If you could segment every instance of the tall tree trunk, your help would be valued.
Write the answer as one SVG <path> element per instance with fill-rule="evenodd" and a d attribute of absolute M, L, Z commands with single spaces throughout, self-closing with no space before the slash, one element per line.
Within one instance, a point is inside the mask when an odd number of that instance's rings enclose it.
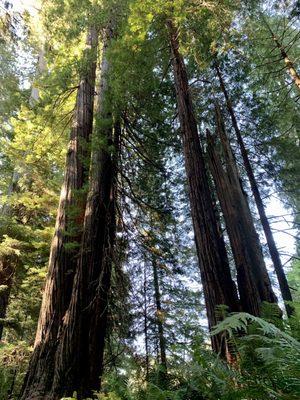
<path fill-rule="evenodd" d="M 212 173 L 221 207 L 223 213 L 230 242 L 233 253 L 237 271 L 238 283 L 241 300 L 242 309 L 255 315 L 260 315 L 260 297 L 255 284 L 248 262 L 247 252 L 244 248 L 244 240 L 241 240 L 241 234 L 243 237 L 243 228 L 240 223 L 239 216 L 239 207 L 236 207 L 235 200 L 232 191 L 231 183 L 226 173 L 224 172 L 221 160 L 215 149 L 215 143 L 212 136 L 208 133 L 208 148 L 207 148 L 211 173 Z"/>
<path fill-rule="evenodd" d="M 225 163 L 225 170 L 223 167 L 222 162 L 215 148 L 212 136 L 208 134 L 208 150 L 211 170 L 214 180 L 224 217 L 233 253 L 237 270 L 237 278 L 242 308 L 245 311 L 255 315 L 260 315 L 262 301 L 272 302 L 276 302 L 276 298 L 274 295 L 264 262 L 258 236 L 256 232 L 246 197 L 241 186 L 240 179 L 232 152 L 226 135 L 225 128 L 221 120 L 220 110 L 217 109 L 218 131 L 221 141 Z"/>
<path fill-rule="evenodd" d="M 270 254 L 272 260 L 279 284 L 283 300 L 286 302 L 292 302 L 292 296 L 280 257 L 272 232 L 268 219 L 265 212 L 264 206 L 256 179 L 253 171 L 239 126 L 236 117 L 232 102 L 228 92 L 220 69 L 217 63 L 215 63 L 215 68 L 220 84 L 221 89 L 225 98 L 227 107 L 237 139 L 239 145 L 245 168 L 256 204 L 267 242 Z M 286 309 L 288 316 L 291 316 L 293 312 L 293 308 L 289 305 L 285 304 Z"/>
<path fill-rule="evenodd" d="M 218 229 L 216 218 L 205 165 L 192 103 L 185 64 L 179 50 L 178 32 L 171 21 L 167 22 L 173 58 L 173 69 L 177 98 L 177 104 L 182 136 L 186 172 L 188 180 L 189 195 L 198 257 L 209 325 L 210 330 L 218 321 L 216 310 L 217 305 L 227 305 L 230 311 L 237 311 L 239 307 L 237 292 L 235 285 L 231 277 L 224 240 Z M 224 353 L 225 347 L 220 336 L 214 336 L 211 341 L 214 351 Z"/>
<path fill-rule="evenodd" d="M 114 199 L 112 193 L 114 178 L 114 171 L 111 152 L 112 140 L 112 123 L 108 122 L 112 117 L 105 107 L 107 88 L 107 76 L 109 68 L 106 53 L 112 34 L 108 28 L 104 35 L 101 69 L 101 86 L 99 90 L 99 98 L 98 119 L 93 137 L 94 147 L 92 154 L 89 190 L 85 215 L 80 257 L 74 281 L 72 296 L 69 308 L 65 316 L 56 358 L 55 377 L 52 389 L 51 399 L 59 399 L 62 395 L 71 396 L 75 390 L 80 399 L 91 397 L 93 390 L 100 389 L 100 377 L 103 366 L 104 341 L 107 322 L 107 303 L 111 272 L 111 261 L 107 259 L 107 246 L 113 235 L 111 224 Z"/>
<path fill-rule="evenodd" d="M 105 243 L 102 269 L 99 275 L 99 281 L 93 306 L 91 308 L 91 316 L 89 338 L 89 371 L 84 386 L 89 388 L 86 394 L 91 395 L 92 391 L 100 388 L 101 384 L 101 378 L 103 371 L 103 358 L 107 325 L 108 310 L 112 270 L 114 255 L 114 248 L 116 236 L 116 212 L 117 190 L 117 169 L 119 153 L 119 148 L 121 133 L 121 127 L 118 121 L 114 126 L 113 141 L 109 138 L 108 146 L 114 146 L 113 153 L 108 161 L 107 165 L 111 170 L 111 181 L 110 196 L 107 211 L 107 225 L 105 235 Z"/>
<path fill-rule="evenodd" d="M 164 334 L 163 319 L 163 312 L 161 304 L 161 295 L 159 282 L 157 262 L 154 255 L 152 255 L 153 280 L 154 284 L 154 289 L 156 308 L 156 320 L 158 331 L 159 344 L 160 354 L 160 364 L 162 368 L 161 375 L 162 380 L 165 380 L 167 371 L 166 343 Z"/>
<path fill-rule="evenodd" d="M 250 265 L 254 273 L 254 277 L 261 301 L 264 301 L 272 303 L 277 303 L 277 299 L 273 291 L 264 260 L 258 235 L 256 231 L 246 195 L 242 187 L 241 180 L 234 156 L 226 133 L 224 121 L 218 104 L 216 104 L 216 112 L 218 131 L 223 151 L 227 174 L 234 190 L 233 191 L 235 198 L 236 205 L 241 207 L 242 218 L 245 229 L 246 237 L 246 242 L 249 245 Z"/>
<path fill-rule="evenodd" d="M 57 337 L 66 311 L 69 305 L 76 266 L 81 235 L 81 229 L 86 201 L 84 186 L 87 181 L 88 172 L 89 140 L 92 131 L 95 87 L 96 57 L 98 38 L 97 30 L 93 27 L 88 31 L 85 58 L 88 62 L 86 70 L 81 78 L 77 93 L 75 112 L 66 161 L 64 181 L 61 191 L 54 235 L 51 246 L 47 279 L 41 308 L 33 353 L 23 387 L 22 393 L 22 399 L 42 399 L 51 388 L 54 371 L 54 360 L 58 342 Z"/>
<path fill-rule="evenodd" d="M 144 302 L 143 306 L 144 306 L 143 312 L 144 320 L 144 332 L 145 348 L 145 352 L 146 358 L 145 356 L 146 368 L 146 382 L 148 382 L 149 378 L 149 347 L 148 326 L 148 322 L 147 295 L 147 277 L 146 262 L 144 262 L 144 281 L 143 290 L 144 298 Z"/>

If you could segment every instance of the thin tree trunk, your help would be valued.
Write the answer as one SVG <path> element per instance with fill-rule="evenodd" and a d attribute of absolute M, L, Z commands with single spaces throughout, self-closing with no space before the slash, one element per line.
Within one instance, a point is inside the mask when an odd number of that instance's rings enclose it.
<path fill-rule="evenodd" d="M 210 330 L 218 321 L 218 315 L 215 308 L 219 305 L 227 305 L 230 311 L 237 311 L 239 307 L 238 297 L 235 285 L 231 277 L 224 240 L 218 229 L 213 202 L 208 183 L 208 179 L 199 137 L 190 94 L 186 69 L 184 62 L 179 50 L 178 32 L 171 21 L 167 22 L 173 58 L 173 69 L 177 98 L 177 104 L 182 136 L 186 172 L 188 180 L 189 195 L 199 264 L 206 305 L 208 321 Z M 224 353 L 225 347 L 220 336 L 213 336 L 212 341 L 213 351 Z"/>
<path fill-rule="evenodd" d="M 73 125 L 71 130 L 70 141 L 66 161 L 64 181 L 61 192 L 56 222 L 55 232 L 52 242 L 50 254 L 48 272 L 35 341 L 34 350 L 22 390 L 22 399 L 44 399 L 51 388 L 54 371 L 54 359 L 58 343 L 57 339 L 59 330 L 70 301 L 74 276 L 76 268 L 84 212 L 86 201 L 84 186 L 87 181 L 88 169 L 89 139 L 92 131 L 95 85 L 96 57 L 98 38 L 97 31 L 93 27 L 88 31 L 85 59 L 89 61 L 87 69 L 82 77 L 78 88 Z"/>
<path fill-rule="evenodd" d="M 292 302 L 292 296 L 280 257 L 272 232 L 268 219 L 265 212 L 264 206 L 256 179 L 253 171 L 239 126 L 236 117 L 235 112 L 220 69 L 217 63 L 215 64 L 215 68 L 220 84 L 221 89 L 225 98 L 228 111 L 230 115 L 240 149 L 246 171 L 259 214 L 267 242 L 270 254 L 281 290 L 282 297 L 285 302 Z M 293 312 L 293 308 L 289 305 L 285 304 L 286 309 L 288 316 L 291 316 Z"/>
<path fill-rule="evenodd" d="M 2 338 L 4 325 L 4 321 L 6 317 L 10 294 L 12 288 L 13 282 L 16 266 L 17 260 L 17 256 L 12 254 L 10 255 L 6 254 L 1 256 L 0 261 L 0 341 Z"/>
<path fill-rule="evenodd" d="M 148 381 L 149 377 L 149 347 L 148 328 L 148 322 L 147 303 L 147 279 L 146 266 L 146 262 L 144 262 L 144 283 L 143 287 L 144 299 L 144 333 L 145 345 L 145 349 L 146 359 L 145 357 L 146 365 L 146 382 Z"/>
<path fill-rule="evenodd" d="M 90 174 L 90 183 L 85 215 L 80 257 L 74 282 L 72 296 L 69 308 L 65 316 L 56 358 L 55 373 L 51 399 L 59 399 L 62 395 L 71 396 L 75 390 L 80 399 L 90 397 L 93 391 L 100 388 L 100 377 L 103 366 L 104 341 L 107 322 L 107 303 L 111 272 L 111 260 L 107 261 L 107 245 L 113 236 L 111 223 L 114 200 L 112 194 L 114 178 L 114 171 L 111 152 L 112 140 L 112 123 L 107 122 L 111 118 L 110 113 L 104 107 L 107 90 L 107 76 L 109 68 L 106 53 L 112 34 L 108 28 L 104 35 L 101 69 L 101 85 L 99 93 L 98 125 L 95 132 Z"/>
<path fill-rule="evenodd" d="M 288 73 L 294 82 L 294 83 L 299 91 L 300 89 L 300 76 L 295 67 L 294 63 L 290 58 L 283 45 L 283 44 L 273 31 L 271 27 L 268 23 L 266 19 L 262 16 L 264 22 L 274 41 L 275 45 L 278 49 L 282 58 L 283 59 Z"/>
<path fill-rule="evenodd" d="M 157 261 L 155 260 L 155 256 L 152 255 L 153 280 L 154 284 L 154 289 L 156 308 L 156 320 L 158 331 L 159 344 L 160 352 L 160 364 L 162 368 L 162 372 L 161 376 L 163 380 L 165 380 L 167 371 L 166 343 L 164 334 L 163 319 L 163 312 L 161 304 L 161 297 L 159 281 L 158 274 L 157 265 Z"/>

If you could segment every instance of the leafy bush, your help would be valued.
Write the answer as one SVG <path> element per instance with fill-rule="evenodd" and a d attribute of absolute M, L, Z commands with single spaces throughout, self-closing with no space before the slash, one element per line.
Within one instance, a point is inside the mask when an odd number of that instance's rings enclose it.
<path fill-rule="evenodd" d="M 26 368 L 28 364 L 30 353 L 28 346 L 25 342 L 21 341 L 12 344 L 2 343 L 0 345 L 0 400 L 7 400 L 8 398 L 13 399 L 17 398 L 20 389 L 25 375 Z"/>

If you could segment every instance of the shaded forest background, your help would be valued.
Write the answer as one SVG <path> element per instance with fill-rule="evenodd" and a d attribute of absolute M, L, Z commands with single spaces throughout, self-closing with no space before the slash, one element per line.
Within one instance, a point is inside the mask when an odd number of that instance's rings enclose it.
<path fill-rule="evenodd" d="M 299 217 L 300 39 L 299 28 L 300 2 L 291 0 L 241 1 L 193 0 L 43 0 L 21 9 L 18 2 L 0 1 L 0 399 L 30 399 L 93 398 L 113 400 L 296 399 L 300 398 L 300 306 Z M 290 242 L 289 253 L 275 236 L 280 221 L 287 222 L 284 234 Z M 275 200 L 280 201 L 282 213 L 267 214 L 265 208 Z"/>

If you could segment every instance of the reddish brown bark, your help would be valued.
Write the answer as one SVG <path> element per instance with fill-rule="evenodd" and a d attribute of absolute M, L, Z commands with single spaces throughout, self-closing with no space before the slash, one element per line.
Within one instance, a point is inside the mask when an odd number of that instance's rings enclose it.
<path fill-rule="evenodd" d="M 99 92 L 98 125 L 95 132 L 90 174 L 90 183 L 85 215 L 80 257 L 74 281 L 72 296 L 69 308 L 65 316 L 56 358 L 55 371 L 55 377 L 52 389 L 51 399 L 58 399 L 64 395 L 69 396 L 76 391 L 80 399 L 91 397 L 93 390 L 100 389 L 100 376 L 102 372 L 103 362 L 104 343 L 107 325 L 107 312 L 112 262 L 110 258 L 114 237 L 115 226 L 114 217 L 114 194 L 113 187 L 115 172 L 112 155 L 112 124 L 108 123 L 110 116 L 104 105 L 106 100 L 107 86 L 107 76 L 109 67 L 106 56 L 106 51 L 110 41 L 110 33 L 105 33 L 104 43 L 102 53 L 101 76 L 101 86 Z"/>
<path fill-rule="evenodd" d="M 219 231 L 212 198 L 209 187 L 207 174 L 200 142 L 189 89 L 188 80 L 185 64 L 179 50 L 178 32 L 171 21 L 168 21 L 168 26 L 173 59 L 173 69 L 176 91 L 178 112 L 182 135 L 186 171 L 188 182 L 189 194 L 196 245 L 209 325 L 209 329 L 219 321 L 216 311 L 217 305 L 227 305 L 230 311 L 237 311 L 239 308 L 236 288 L 231 276 L 224 241 Z M 212 341 L 213 349 L 218 352 L 224 350 L 219 336 L 213 336 Z"/>
<path fill-rule="evenodd" d="M 89 373 L 83 385 L 88 388 L 87 394 L 90 395 L 92 391 L 101 388 L 101 378 L 103 371 L 103 359 L 105 343 L 105 338 L 107 329 L 108 321 L 107 322 L 112 269 L 114 261 L 114 248 L 116 236 L 116 213 L 117 191 L 117 169 L 119 153 L 119 147 L 121 132 L 120 124 L 116 123 L 114 127 L 114 133 L 113 137 L 114 147 L 113 153 L 110 157 L 111 179 L 110 199 L 109 200 L 107 215 L 107 226 L 105 234 L 105 240 L 103 260 L 102 265 L 102 269 L 99 275 L 99 284 L 97 288 L 94 305 L 91 309 L 91 318 L 89 336 Z"/>
<path fill-rule="evenodd" d="M 226 105 L 231 118 L 232 123 L 237 139 L 239 145 L 245 168 L 256 204 L 267 242 L 270 254 L 272 260 L 279 284 L 282 295 L 284 301 L 291 302 L 292 300 L 292 296 L 279 254 L 272 232 L 264 207 L 259 188 L 250 162 L 247 151 L 237 120 L 231 99 L 227 90 L 225 84 L 220 68 L 216 62 L 215 68 L 220 84 L 220 86 L 226 101 Z M 293 309 L 290 305 L 286 304 L 286 310 L 289 317 L 293 314 Z"/>
<path fill-rule="evenodd" d="M 243 229 L 240 223 L 238 212 L 240 207 L 235 204 L 235 199 L 233 195 L 230 181 L 226 173 L 224 172 L 221 160 L 215 149 L 215 144 L 211 135 L 208 134 L 208 152 L 210 168 L 214 181 L 221 207 L 224 217 L 229 238 L 234 256 L 237 272 L 238 282 L 241 300 L 242 309 L 255 315 L 259 315 L 260 311 L 260 297 L 255 284 L 254 285 L 252 274 L 248 264 L 248 257 L 246 257 L 247 253 L 244 248 L 244 240 L 241 240 Z"/>
<path fill-rule="evenodd" d="M 234 257 L 237 270 L 237 278 L 242 310 L 255 315 L 260 315 L 261 309 L 261 303 L 265 301 L 273 303 L 277 301 L 272 289 L 264 261 L 260 245 L 258 236 L 256 232 L 246 196 L 241 186 L 239 175 L 235 161 L 225 130 L 219 108 L 216 108 L 218 130 L 223 152 L 225 167 L 223 167 L 221 159 L 215 148 L 215 144 L 212 136 L 208 133 L 208 151 L 211 171 L 213 176 L 218 196 L 224 217 Z"/>
<path fill-rule="evenodd" d="M 51 247 L 47 279 L 42 303 L 33 353 L 25 380 L 22 392 L 22 399 L 44 399 L 51 388 L 54 370 L 54 359 L 58 343 L 57 336 L 70 301 L 74 274 L 76 269 L 78 250 L 81 234 L 81 228 L 86 200 L 84 186 L 87 180 L 89 151 L 88 144 L 93 124 L 96 60 L 96 54 L 98 35 L 95 28 L 91 28 L 88 34 L 85 55 L 85 59 L 89 61 L 88 65 L 82 77 L 78 88 L 75 111 L 66 161 L 64 181 L 61 192 L 56 222 L 55 232 Z"/>
<path fill-rule="evenodd" d="M 230 180 L 233 190 L 236 206 L 240 208 L 241 213 L 240 218 L 243 222 L 242 224 L 245 228 L 243 233 L 246 237 L 245 246 L 248 242 L 249 254 L 249 267 L 252 269 L 255 283 L 260 296 L 261 301 L 264 301 L 272 303 L 277 303 L 277 299 L 273 291 L 264 260 L 258 235 L 256 231 L 246 195 L 241 184 L 241 180 L 234 156 L 232 152 L 226 132 L 225 127 L 220 108 L 216 104 L 216 112 L 218 131 L 222 146 L 227 174 Z"/>

